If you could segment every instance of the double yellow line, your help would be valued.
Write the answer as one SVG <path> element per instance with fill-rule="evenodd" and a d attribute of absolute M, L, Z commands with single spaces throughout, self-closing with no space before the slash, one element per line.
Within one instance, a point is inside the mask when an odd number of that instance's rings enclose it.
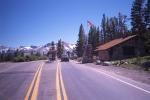
<path fill-rule="evenodd" d="M 57 62 L 56 75 L 56 90 L 57 100 L 64 100 L 68 100 L 68 99 L 64 85 L 63 79 L 62 76 L 61 67 L 58 61 Z M 62 92 L 62 97 L 61 95 Z M 62 98 L 63 95 L 63 99 Z M 60 66 L 60 67 L 59 68 L 59 66 Z"/>
<path fill-rule="evenodd" d="M 25 100 L 37 100 L 38 92 L 40 81 L 42 71 L 44 64 L 43 62 L 42 64 L 40 64 L 35 74 L 30 86 L 29 87 L 29 88 L 24 99 Z"/>

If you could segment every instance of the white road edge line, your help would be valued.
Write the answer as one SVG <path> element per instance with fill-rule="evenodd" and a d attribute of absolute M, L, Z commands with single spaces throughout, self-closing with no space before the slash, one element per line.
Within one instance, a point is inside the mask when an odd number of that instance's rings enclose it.
<path fill-rule="evenodd" d="M 113 76 L 110 75 L 106 73 L 102 70 L 101 72 L 100 70 L 96 70 L 96 69 L 91 68 L 94 71 L 98 72 L 107 76 L 110 77 L 120 82 L 121 82 L 130 86 L 145 92 L 147 93 L 150 94 L 150 91 L 144 89 L 135 85 L 133 85 L 133 84 L 129 83 Z M 102 71 L 103 71 L 103 72 Z"/>
<path fill-rule="evenodd" d="M 135 88 L 139 90 L 143 91 L 149 94 L 150 94 L 150 91 L 146 90 L 142 88 L 132 84 L 122 80 L 116 77 L 110 75 L 105 72 L 104 70 L 100 69 L 96 69 L 88 67 L 89 68 L 87 69 L 92 69 L 92 70 L 105 75 L 113 79 L 125 84 Z M 83 67 L 86 68 L 87 68 L 87 67 Z M 101 71 L 100 72 L 100 70 L 101 70 Z"/>

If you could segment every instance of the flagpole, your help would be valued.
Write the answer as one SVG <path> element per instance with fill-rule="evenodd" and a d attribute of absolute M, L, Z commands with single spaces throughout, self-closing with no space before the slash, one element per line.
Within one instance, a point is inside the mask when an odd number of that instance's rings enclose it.
<path fill-rule="evenodd" d="M 84 57 L 86 57 L 86 52 L 88 45 L 88 33 L 87 36 L 85 34 L 86 39 L 86 43 L 85 44 L 83 56 L 82 61 L 83 61 Z M 90 28 L 94 26 L 92 22 L 87 20 L 87 28 Z M 88 31 L 89 31 L 89 30 L 88 29 Z M 86 59 L 87 59 L 88 58 L 86 58 Z M 83 62 L 82 62 L 82 63 L 83 63 Z"/>

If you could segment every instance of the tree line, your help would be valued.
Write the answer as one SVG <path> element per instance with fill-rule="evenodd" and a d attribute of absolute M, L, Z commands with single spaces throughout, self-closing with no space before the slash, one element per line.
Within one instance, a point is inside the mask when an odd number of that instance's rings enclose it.
<path fill-rule="evenodd" d="M 103 14 L 100 26 L 98 27 L 94 25 L 91 26 L 89 30 L 88 34 L 85 34 L 84 28 L 82 24 L 80 26 L 79 31 L 78 38 L 76 46 L 76 50 L 77 54 L 78 57 L 82 57 L 86 48 L 87 45 L 91 45 L 92 50 L 92 54 L 94 54 L 94 50 L 95 50 L 97 46 L 101 45 L 115 39 L 119 38 L 124 37 L 135 34 L 136 35 L 139 37 L 140 42 L 143 42 L 146 53 L 150 53 L 150 0 L 135 0 L 132 5 L 131 12 L 131 18 L 129 18 L 125 15 L 121 13 L 118 13 L 118 15 L 113 17 L 109 17 L 104 14 Z M 129 21 L 132 23 L 129 25 L 127 25 L 127 21 Z"/>
<path fill-rule="evenodd" d="M 50 44 L 49 42 L 50 47 L 48 53 L 44 55 L 41 55 L 38 51 L 37 53 L 33 53 L 33 51 L 29 51 L 29 54 L 27 55 L 24 54 L 24 51 L 18 49 L 13 51 L 12 50 L 8 50 L 7 52 L 2 51 L 1 53 L 0 51 L 0 62 L 10 61 L 15 62 L 22 62 L 29 61 L 42 60 L 46 60 L 48 58 L 51 60 L 55 60 L 56 56 L 59 58 L 61 58 L 62 55 L 64 51 L 64 47 L 62 42 L 61 39 L 57 41 L 59 42 L 55 44 L 55 43 L 53 40 Z M 56 44 L 57 50 L 55 47 Z"/>
<path fill-rule="evenodd" d="M 36 53 L 36 54 L 31 53 L 31 55 L 23 55 L 25 54 L 21 51 L 20 51 L 17 49 L 16 51 L 12 52 L 11 53 L 9 49 L 7 52 L 4 52 L 0 53 L 0 62 L 10 61 L 15 62 L 23 62 L 28 61 L 43 60 L 48 58 L 45 56 L 40 55 L 40 53 Z"/>

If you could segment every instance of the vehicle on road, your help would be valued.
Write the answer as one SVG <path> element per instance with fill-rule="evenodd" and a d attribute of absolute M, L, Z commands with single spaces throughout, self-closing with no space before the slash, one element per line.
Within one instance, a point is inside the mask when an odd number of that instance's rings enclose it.
<path fill-rule="evenodd" d="M 69 57 L 66 55 L 62 55 L 61 59 L 62 63 L 64 61 L 65 62 L 69 62 Z"/>

